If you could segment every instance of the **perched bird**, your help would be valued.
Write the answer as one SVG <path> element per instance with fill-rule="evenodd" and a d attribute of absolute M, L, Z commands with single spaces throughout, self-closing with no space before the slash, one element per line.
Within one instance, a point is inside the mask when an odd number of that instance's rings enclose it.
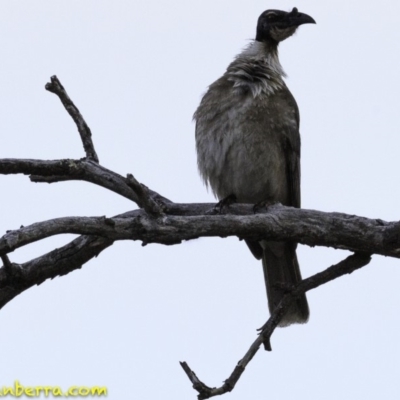
<path fill-rule="evenodd" d="M 285 75 L 278 57 L 278 47 L 279 43 L 294 34 L 299 25 L 316 22 L 312 18 L 294 8 L 291 12 L 268 10 L 262 13 L 258 20 L 255 40 L 237 56 L 227 69 L 223 76 L 210 85 L 194 115 L 196 123 L 196 146 L 199 171 L 205 183 L 211 187 L 214 194 L 220 199 L 233 195 L 239 203 L 281 203 L 287 206 L 300 207 L 300 152 L 299 111 L 295 100 L 283 80 Z M 269 307 L 271 313 L 282 298 L 285 288 L 302 280 L 296 254 L 296 243 L 289 242 L 255 241 L 245 240 L 255 258 L 262 260 Z M 281 321 L 280 326 L 308 322 L 309 310 L 306 296 L 304 295 L 295 301 Z"/>

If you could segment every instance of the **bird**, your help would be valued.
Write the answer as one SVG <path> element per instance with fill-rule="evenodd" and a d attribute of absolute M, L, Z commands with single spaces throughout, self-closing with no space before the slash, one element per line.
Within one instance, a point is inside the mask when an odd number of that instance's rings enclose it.
<path fill-rule="evenodd" d="M 312 17 L 293 8 L 290 12 L 270 9 L 263 12 L 258 19 L 255 38 L 231 62 L 222 76 L 209 86 L 193 116 L 195 123 L 195 137 L 198 169 L 205 184 L 210 187 L 217 198 L 223 200 L 233 196 L 239 203 L 262 204 L 280 203 L 287 206 L 300 208 L 300 152 L 299 111 L 296 101 L 284 82 L 286 75 L 279 61 L 278 52 L 279 43 L 292 36 L 300 25 L 317 23 Z M 271 315 L 285 293 L 302 279 L 296 253 L 297 243 L 289 242 L 245 240 L 255 258 L 262 261 L 269 308 Z M 297 323 L 306 323 L 309 318 L 309 306 L 304 293 L 293 302 L 278 325 L 282 327 Z"/>

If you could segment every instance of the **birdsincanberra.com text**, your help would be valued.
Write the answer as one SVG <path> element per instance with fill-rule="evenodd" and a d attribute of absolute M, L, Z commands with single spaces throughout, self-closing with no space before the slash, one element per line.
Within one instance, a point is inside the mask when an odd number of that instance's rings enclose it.
<path fill-rule="evenodd" d="M 0 386 L 0 397 L 41 397 L 43 394 L 46 398 L 50 396 L 55 397 L 107 397 L 107 388 L 98 386 L 89 387 L 83 386 L 70 386 L 67 390 L 63 391 L 59 386 L 23 386 L 17 379 L 12 386 Z"/>

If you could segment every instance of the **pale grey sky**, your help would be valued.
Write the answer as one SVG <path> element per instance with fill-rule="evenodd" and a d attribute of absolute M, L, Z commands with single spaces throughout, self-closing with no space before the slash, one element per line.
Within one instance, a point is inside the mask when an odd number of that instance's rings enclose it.
<path fill-rule="evenodd" d="M 280 46 L 281 63 L 288 75 L 287 83 L 298 102 L 301 115 L 302 153 L 302 207 L 343 212 L 388 220 L 399 220 L 400 189 L 397 185 L 400 141 L 398 131 L 400 43 L 399 1 L 271 1 L 218 0 L 188 1 L 101 1 L 3 0 L 0 5 L 1 92 L 0 158 L 81 158 L 84 154 L 76 128 L 57 98 L 43 89 L 52 74 L 58 76 L 90 125 L 101 164 L 122 174 L 132 173 L 143 183 L 176 202 L 213 202 L 197 174 L 192 116 L 207 86 L 220 76 L 235 55 L 253 38 L 258 14 L 269 8 L 288 10 L 295 6 L 316 19 L 317 25 L 306 25 Z M 25 385 L 108 386 L 110 399 L 196 399 L 196 394 L 177 362 L 185 359 L 207 385 L 219 386 L 243 355 L 268 315 L 261 266 L 239 240 L 210 238 L 169 247 L 128 242 L 116 244 L 80 270 L 24 292 L 0 311 L 1 343 L 0 387 L 18 379 Z M 399 261 L 375 256 L 368 267 L 308 294 L 312 317 L 307 325 L 276 330 L 272 338 L 273 353 L 259 351 L 233 392 L 226 399 L 399 399 L 398 371 L 400 322 Z M 32 184 L 23 176 L 2 176 L 0 232 L 46 219 L 71 215 L 110 216 L 135 208 L 134 203 L 87 183 Z M 347 256 L 347 252 L 300 246 L 298 253 L 303 276 L 310 276 Z M 9 255 L 13 262 L 24 262 L 70 240 L 70 236 L 50 239 Z"/>

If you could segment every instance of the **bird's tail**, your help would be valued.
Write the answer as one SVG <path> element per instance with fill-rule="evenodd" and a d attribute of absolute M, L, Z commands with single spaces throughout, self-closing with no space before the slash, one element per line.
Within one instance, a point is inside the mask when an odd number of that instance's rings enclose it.
<path fill-rule="evenodd" d="M 266 287 L 270 313 L 272 313 L 281 300 L 285 292 L 285 285 L 291 286 L 298 283 L 301 279 L 301 275 L 297 259 L 295 243 L 273 242 L 263 242 L 261 244 L 263 251 L 262 261 Z M 305 294 L 295 300 L 278 325 L 282 327 L 297 323 L 306 323 L 309 317 L 309 308 Z"/>

